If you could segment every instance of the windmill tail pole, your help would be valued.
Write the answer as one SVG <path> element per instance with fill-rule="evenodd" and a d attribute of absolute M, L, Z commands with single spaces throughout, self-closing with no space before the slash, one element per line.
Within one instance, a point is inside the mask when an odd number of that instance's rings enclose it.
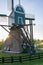
<path fill-rule="evenodd" d="M 14 9 L 14 1 L 12 0 L 12 12 Z"/>
<path fill-rule="evenodd" d="M 20 0 L 19 1 L 19 6 L 21 4 L 20 1 Z"/>

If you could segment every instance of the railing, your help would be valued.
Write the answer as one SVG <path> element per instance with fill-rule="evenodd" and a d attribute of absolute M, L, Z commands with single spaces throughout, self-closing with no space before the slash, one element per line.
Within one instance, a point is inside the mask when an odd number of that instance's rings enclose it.
<path fill-rule="evenodd" d="M 37 59 L 43 58 L 43 53 L 38 53 L 34 55 L 32 55 L 20 56 L 12 57 L 14 56 L 8 57 L 1 57 L 0 59 L 0 63 L 9 63 L 20 62 L 21 63 L 25 61 L 29 61 Z"/>

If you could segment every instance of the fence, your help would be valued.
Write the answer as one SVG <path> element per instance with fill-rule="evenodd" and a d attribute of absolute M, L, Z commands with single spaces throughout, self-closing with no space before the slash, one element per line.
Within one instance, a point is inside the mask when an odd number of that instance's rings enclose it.
<path fill-rule="evenodd" d="M 0 63 L 9 63 L 20 62 L 21 63 L 25 61 L 29 61 L 37 59 L 43 58 L 43 53 L 37 53 L 39 54 L 31 55 L 22 56 L 12 57 L 14 56 L 8 57 L 1 57 L 0 59 Z"/>

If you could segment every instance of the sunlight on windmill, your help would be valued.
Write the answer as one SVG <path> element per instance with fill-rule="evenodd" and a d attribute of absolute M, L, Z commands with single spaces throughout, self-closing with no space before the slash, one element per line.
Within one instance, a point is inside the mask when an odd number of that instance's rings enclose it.
<path fill-rule="evenodd" d="M 8 39 L 12 37 L 11 36 L 9 33 L 7 37 Z"/>

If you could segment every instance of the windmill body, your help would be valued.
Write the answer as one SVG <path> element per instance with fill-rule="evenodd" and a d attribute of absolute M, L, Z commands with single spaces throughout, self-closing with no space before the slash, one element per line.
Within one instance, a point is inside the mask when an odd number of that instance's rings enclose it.
<path fill-rule="evenodd" d="M 19 53 L 22 52 L 22 44 L 23 44 L 23 41 L 21 37 L 21 28 L 19 27 L 19 25 L 24 25 L 25 24 L 25 13 L 24 13 L 24 9 L 21 7 L 21 5 L 17 5 L 14 11 L 11 12 L 10 16 L 9 15 L 8 22 L 10 26 L 12 26 L 10 29 L 10 32 L 9 35 L 11 36 L 9 39 L 6 39 L 4 47 L 6 47 L 4 50 L 6 50 L 7 52 L 14 52 L 14 53 Z M 10 18 L 10 17 L 13 17 L 13 18 Z M 15 24 L 16 26 L 14 26 Z M 10 51 L 8 51 L 10 49 Z M 8 48 L 10 48 L 8 49 Z M 13 25 L 13 26 L 12 25 Z M 17 25 L 18 25 L 18 26 Z M 17 27 L 16 26 L 17 26 Z M 18 27 L 19 27 L 19 28 Z M 11 34 L 11 35 L 10 35 Z"/>
<path fill-rule="evenodd" d="M 22 6 L 20 5 L 20 2 L 19 5 L 16 6 L 15 8 L 13 7 L 13 0 L 12 0 L 12 11 L 9 16 L 5 16 L 5 17 L 8 17 L 8 25 L 10 25 L 8 27 L 10 26 L 10 28 L 9 28 L 10 32 L 9 32 L 9 38 L 8 38 L 5 40 L 5 43 L 2 49 L 4 52 L 11 52 L 11 53 L 21 53 L 23 51 L 23 46 L 25 48 L 28 45 L 28 47 L 31 47 L 31 46 L 34 45 L 29 43 L 30 40 L 32 42 L 33 41 L 33 25 L 32 22 L 33 20 L 35 20 L 35 17 L 33 15 L 26 15 L 25 12 Z M 30 26 L 30 37 L 28 35 L 27 31 L 25 30 L 25 26 L 27 26 L 28 29 L 28 26 Z M 29 24 L 26 24 L 26 20 L 29 20 Z M 4 29 L 7 30 L 1 25 Z M 8 31 L 7 32 L 8 32 Z M 25 45 L 24 45 L 25 44 Z M 24 45 L 24 46 L 23 45 Z M 26 50 L 27 51 L 27 50 Z"/>

